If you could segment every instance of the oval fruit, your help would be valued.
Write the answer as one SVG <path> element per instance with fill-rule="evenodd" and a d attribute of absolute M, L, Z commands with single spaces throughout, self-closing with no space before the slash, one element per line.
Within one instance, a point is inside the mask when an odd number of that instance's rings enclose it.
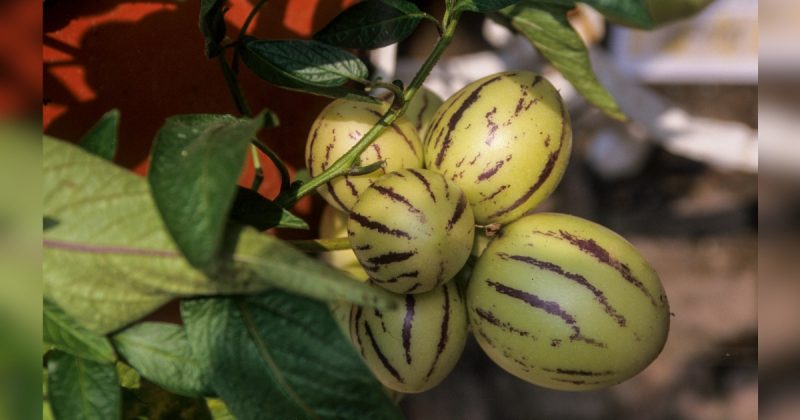
<path fill-rule="evenodd" d="M 352 249 L 340 250 L 324 252 L 320 254 L 320 258 L 331 266 L 345 272 L 357 280 L 362 281 L 367 281 L 369 276 L 361 265 Z M 347 227 L 348 215 L 338 210 L 330 205 L 326 205 L 323 209 L 319 224 L 319 233 L 321 239 L 348 237 Z"/>
<path fill-rule="evenodd" d="M 375 104 L 341 99 L 337 99 L 324 108 L 312 125 L 306 144 L 305 159 L 310 176 L 317 176 L 353 147 L 379 120 L 382 115 L 390 107 L 388 103 Z M 386 167 L 365 175 L 339 177 L 318 189 L 322 197 L 330 204 L 340 210 L 347 212 L 355 202 L 359 195 L 375 180 L 386 173 L 408 167 L 417 168 L 422 166 L 422 147 L 413 125 L 405 117 L 400 117 L 378 137 L 375 141 L 360 157 L 360 165 L 364 166 L 383 160 Z"/>
<path fill-rule="evenodd" d="M 331 266 L 340 270 L 350 275 L 356 280 L 364 282 L 368 280 L 369 276 L 360 264 L 352 250 L 341 250 L 325 252 L 320 254 L 320 258 Z M 339 238 L 347 236 L 347 228 L 346 228 L 348 216 L 344 213 L 337 210 L 332 206 L 326 205 L 323 209 L 319 224 L 319 230 L 320 238 Z M 350 309 L 352 305 L 350 302 L 342 301 L 329 301 L 328 306 L 331 313 L 344 333 L 347 335 Z"/>
<path fill-rule="evenodd" d="M 461 268 L 469 257 L 474 239 L 474 223 L 473 214 L 463 192 L 454 184 L 435 172 L 422 169 L 406 169 L 385 175 L 363 192 L 349 214 L 348 227 L 350 242 L 357 257 L 375 284 L 387 290 L 397 293 L 424 293 L 450 280 Z"/>
<path fill-rule="evenodd" d="M 466 297 L 470 321 L 477 340 L 488 356 L 501 367 L 516 376 L 534 384 L 559 390 L 589 390 L 613 385 L 632 377 L 646 367 L 660 352 L 666 340 L 669 326 L 669 305 L 658 276 L 633 246 L 615 233 L 590 221 L 562 214 L 542 213 L 524 217 L 503 228 L 478 260 L 469 283 Z"/>
<path fill-rule="evenodd" d="M 501 73 L 483 78 L 468 85 L 452 96 L 438 109 L 425 139 L 425 166 L 443 174 L 462 188 L 472 206 L 478 224 L 507 223 L 522 216 L 550 195 L 558 184 L 566 168 L 571 151 L 572 135 L 569 115 L 557 90 L 543 76 L 522 71 Z"/>
<path fill-rule="evenodd" d="M 427 131 L 433 119 L 434 114 L 444 101 L 437 94 L 423 86 L 417 92 L 409 103 L 404 114 L 415 127 L 420 138 L 424 138 Z"/>
<path fill-rule="evenodd" d="M 417 393 L 431 389 L 443 380 L 453 369 L 461 355 L 467 338 L 468 324 L 464 302 L 455 284 L 449 283 L 423 294 L 397 296 L 402 300 L 394 310 L 384 311 L 353 306 L 350 318 L 350 338 L 374 374 L 384 386 L 397 391 L 407 393 Z"/>

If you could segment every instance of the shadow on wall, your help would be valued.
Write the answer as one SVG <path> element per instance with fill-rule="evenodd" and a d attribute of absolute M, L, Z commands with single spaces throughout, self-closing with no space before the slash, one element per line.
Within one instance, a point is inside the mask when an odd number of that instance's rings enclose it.
<path fill-rule="evenodd" d="M 117 108 L 121 111 L 120 141 L 117 162 L 142 174 L 146 171 L 146 161 L 152 139 L 164 120 L 172 115 L 190 113 L 235 113 L 236 110 L 216 61 L 206 59 L 203 53 L 203 40 L 198 28 L 199 1 L 124 1 L 104 1 L 82 2 L 55 0 L 46 2 L 44 8 L 44 99 L 43 120 L 46 133 L 76 142 L 108 109 Z M 240 81 L 255 112 L 266 107 L 277 112 L 283 121 L 280 127 L 263 132 L 263 139 L 284 158 L 293 169 L 303 167 L 303 152 L 307 131 L 316 115 L 328 103 L 328 99 L 274 88 L 242 67 Z M 284 38 L 308 37 L 353 1 L 278 0 L 268 2 L 249 31 L 257 37 Z M 255 1 L 237 0 L 230 2 L 230 9 L 226 16 L 229 37 L 234 38 Z M 276 195 L 279 184 L 276 170 L 264 159 L 267 178 L 259 192 L 268 196 Z"/>

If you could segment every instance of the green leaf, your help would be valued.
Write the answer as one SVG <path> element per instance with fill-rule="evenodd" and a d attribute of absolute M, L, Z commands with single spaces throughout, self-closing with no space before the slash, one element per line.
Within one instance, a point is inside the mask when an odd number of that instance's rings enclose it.
<path fill-rule="evenodd" d="M 222 400 L 215 398 L 207 399 L 206 402 L 210 412 L 213 420 L 237 420 L 230 412 L 228 408 Z"/>
<path fill-rule="evenodd" d="M 60 350 L 82 358 L 98 362 L 112 362 L 116 360 L 115 352 L 107 338 L 96 334 L 85 328 L 65 313 L 56 305 L 45 299 L 43 303 L 43 338 L 44 342 L 54 345 Z"/>
<path fill-rule="evenodd" d="M 236 196 L 230 215 L 231 219 L 239 223 L 254 227 L 263 231 L 274 227 L 296 229 L 309 229 L 308 224 L 301 218 L 252 190 L 240 187 Z"/>
<path fill-rule="evenodd" d="M 191 343 L 197 355 L 206 355 L 211 364 L 213 386 L 233 414 L 240 419 L 264 418 L 265 413 L 272 413 L 282 418 L 316 418 L 349 419 L 353 418 L 390 419 L 402 418 L 399 412 L 363 363 L 352 346 L 341 333 L 324 304 L 278 291 L 274 291 L 262 295 L 244 298 L 219 298 L 182 301 L 182 314 Z"/>
<path fill-rule="evenodd" d="M 200 368 L 202 362 L 192 354 L 185 330 L 182 326 L 167 323 L 145 322 L 128 328 L 113 336 L 116 348 L 129 364 L 139 372 L 146 379 L 172 392 L 189 397 L 199 397 L 213 394 L 208 373 Z"/>
<path fill-rule="evenodd" d="M 123 362 L 117 361 L 116 365 L 117 373 L 119 379 L 119 383 L 122 388 L 133 389 L 137 389 L 141 387 L 142 381 L 141 375 L 131 366 Z"/>
<path fill-rule="evenodd" d="M 118 131 L 120 116 L 119 110 L 113 109 L 102 116 L 98 121 L 83 137 L 80 141 L 80 146 L 91 153 L 109 160 L 113 160 L 116 152 Z"/>
<path fill-rule="evenodd" d="M 425 15 L 412 3 L 404 1 L 396 1 L 393 6 L 380 0 L 368 0 L 356 4 L 342 12 L 322 29 L 314 35 L 315 39 L 329 44 L 347 48 L 370 49 L 379 48 L 401 41 L 411 35 Z"/>
<path fill-rule="evenodd" d="M 253 293 L 275 286 L 320 299 L 344 300 L 368 306 L 385 307 L 393 303 L 388 294 L 358 282 L 295 249 L 281 240 L 251 228 L 229 229 L 224 240 L 224 261 L 215 272 L 205 272 L 194 268 L 182 257 L 165 228 L 152 199 L 146 180 L 105 160 L 92 155 L 71 144 L 45 137 L 43 143 L 43 214 L 59 220 L 59 224 L 44 232 L 42 261 L 44 296 L 90 330 L 102 334 L 116 330 L 146 315 L 176 297 L 204 295 Z"/>
<path fill-rule="evenodd" d="M 219 44 L 225 37 L 226 28 L 224 18 L 224 8 L 225 0 L 200 0 L 200 7 L 199 27 L 204 39 L 204 51 L 207 58 L 212 58 L 218 56 L 222 50 Z"/>
<path fill-rule="evenodd" d="M 459 13 L 465 11 L 469 11 L 482 13 L 486 12 L 495 11 L 509 6 L 520 1 L 518 0 L 455 0 L 454 12 Z"/>
<path fill-rule="evenodd" d="M 355 56 L 341 49 L 314 40 L 259 40 L 249 37 L 240 49 L 241 57 L 246 66 L 263 79 L 275 85 L 289 89 L 302 91 L 318 95 L 336 98 L 340 97 L 371 102 L 377 102 L 365 93 L 342 86 L 349 80 L 364 79 L 369 75 L 365 64 Z"/>
<path fill-rule="evenodd" d="M 592 67 L 586 47 L 581 38 L 570 25 L 566 17 L 567 9 L 561 6 L 545 5 L 538 4 L 533 1 L 523 1 L 517 5 L 501 10 L 500 15 L 509 20 L 512 27 L 524 35 L 587 100 L 597 106 L 610 116 L 617 119 L 624 120 L 625 116 L 612 96 L 598 81 Z"/>
<path fill-rule="evenodd" d="M 62 352 L 54 352 L 48 359 L 48 397 L 55 419 L 108 420 L 121 419 L 121 392 L 118 382 L 114 363 L 100 363 L 84 359 Z"/>
<path fill-rule="evenodd" d="M 646 29 L 653 27 L 653 22 L 648 9 L 647 0 L 582 0 L 581 2 L 590 6 L 611 20 L 618 23 L 630 26 Z M 549 3 L 573 8 L 577 2 L 576 0 L 536 0 L 536 3 Z M 676 0 L 656 0 L 663 2 L 672 2 Z"/>
<path fill-rule="evenodd" d="M 169 118 L 156 135 L 148 177 L 154 199 L 167 228 L 179 248 L 191 264 L 198 267 L 207 267 L 216 255 L 237 189 L 237 183 L 245 162 L 250 141 L 261 128 L 264 120 L 262 116 L 252 118 L 238 118 L 228 115 L 200 114 L 196 115 L 182 115 Z"/>

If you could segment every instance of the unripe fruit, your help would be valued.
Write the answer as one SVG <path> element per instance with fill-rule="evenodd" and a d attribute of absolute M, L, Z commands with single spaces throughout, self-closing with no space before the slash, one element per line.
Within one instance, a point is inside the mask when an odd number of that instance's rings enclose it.
<path fill-rule="evenodd" d="M 389 107 L 387 103 L 375 104 L 338 99 L 327 106 L 320 114 L 312 125 L 306 145 L 305 154 L 306 165 L 312 177 L 320 174 L 355 145 L 379 120 Z M 400 117 L 379 136 L 360 156 L 360 165 L 364 166 L 383 160 L 386 167 L 365 175 L 339 177 L 318 189 L 322 197 L 331 205 L 342 211 L 349 211 L 359 195 L 375 180 L 386 173 L 408 167 L 417 168 L 422 166 L 422 147 L 413 125 L 405 117 Z"/>
<path fill-rule="evenodd" d="M 320 258 L 328 264 L 352 276 L 355 280 L 364 282 L 368 280 L 368 275 L 358 261 L 355 255 L 351 249 L 320 253 Z M 347 236 L 347 214 L 340 212 L 330 205 L 326 205 L 323 210 L 320 220 L 319 230 L 320 238 L 339 238 Z M 352 303 L 344 301 L 329 301 L 328 306 L 330 311 L 337 323 L 346 335 L 348 332 L 349 314 Z"/>
<path fill-rule="evenodd" d="M 477 341 L 491 359 L 513 375 L 540 386 L 563 390 L 586 390 L 606 387 L 628 379 L 642 370 L 658 355 L 666 341 L 669 325 L 669 305 L 658 276 L 631 244 L 610 230 L 587 220 L 562 214 L 542 213 L 524 217 L 502 229 L 478 260 L 469 283 L 466 297 L 471 325 Z"/>
<path fill-rule="evenodd" d="M 438 171 L 461 187 L 472 205 L 477 224 L 506 223 L 517 219 L 548 197 L 557 186 L 566 168 L 571 151 L 572 133 L 568 114 L 558 91 L 543 77 L 534 73 L 521 71 L 496 74 L 473 82 L 452 96 L 438 109 L 425 139 L 425 163 L 427 168 Z"/>
<path fill-rule="evenodd" d="M 404 114 L 415 127 L 420 138 L 424 138 L 427 131 L 433 119 L 434 114 L 444 101 L 434 92 L 422 86 L 417 92 L 409 103 Z"/>
<path fill-rule="evenodd" d="M 462 352 L 466 341 L 468 323 L 464 303 L 454 283 L 448 283 L 427 293 L 421 294 L 398 296 L 402 300 L 395 310 L 383 311 L 353 306 L 350 319 L 350 338 L 374 374 L 384 386 L 397 391 L 407 393 L 423 392 L 437 385 L 452 371 Z"/>
<path fill-rule="evenodd" d="M 361 265 L 352 249 L 325 252 L 320 254 L 320 258 L 331 266 L 345 272 L 357 280 L 362 281 L 367 281 L 369 276 Z M 320 218 L 319 233 L 321 238 L 342 238 L 348 236 L 347 227 L 348 214 L 337 210 L 332 206 L 326 205 L 323 210 Z"/>
<path fill-rule="evenodd" d="M 461 268 L 469 257 L 474 237 L 474 223 L 473 214 L 462 191 L 454 184 L 435 172 L 422 169 L 407 169 L 385 175 L 362 193 L 349 215 L 348 228 L 350 242 L 357 257 L 375 284 L 395 293 L 424 293 L 450 280 Z"/>

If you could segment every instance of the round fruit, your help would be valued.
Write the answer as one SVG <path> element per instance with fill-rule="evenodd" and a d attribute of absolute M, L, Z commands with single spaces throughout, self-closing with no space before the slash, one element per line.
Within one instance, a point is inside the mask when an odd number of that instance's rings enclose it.
<path fill-rule="evenodd" d="M 565 171 L 571 151 L 572 133 L 568 114 L 558 91 L 543 77 L 534 73 L 521 71 L 495 74 L 471 83 L 449 98 L 437 111 L 425 139 L 425 163 L 427 168 L 438 171 L 457 183 L 464 191 L 473 209 L 478 224 L 505 223 L 515 220 L 533 208 L 553 192 Z"/>
<path fill-rule="evenodd" d="M 632 377 L 643 369 L 658 355 L 666 341 L 669 325 L 669 305 L 658 276 L 631 244 L 615 233 L 590 221 L 562 214 L 542 213 L 524 217 L 502 229 L 478 260 L 469 283 L 466 297 L 470 321 L 477 341 L 491 359 L 513 375 L 540 386 L 563 390 L 589 390 L 613 385 Z"/>
<path fill-rule="evenodd" d="M 341 250 L 325 252 L 320 254 L 320 258 L 331 266 L 340 270 L 350 275 L 356 280 L 364 282 L 367 281 L 369 276 L 360 264 L 352 250 Z M 347 215 L 337 210 L 329 205 L 325 205 L 320 219 L 319 232 L 321 238 L 339 238 L 347 236 Z M 352 304 L 345 301 L 329 301 L 328 306 L 330 311 L 344 333 L 347 334 L 348 329 L 349 315 Z"/>
<path fill-rule="evenodd" d="M 305 156 L 306 164 L 311 176 L 317 176 L 353 147 L 379 120 L 381 116 L 389 107 L 388 103 L 376 104 L 337 99 L 327 106 L 314 121 L 306 143 Z M 360 193 L 364 191 L 371 183 L 382 175 L 406 167 L 417 168 L 422 166 L 422 147 L 413 125 L 405 117 L 400 117 L 378 137 L 376 141 L 360 156 L 360 165 L 364 166 L 383 160 L 385 167 L 372 173 L 358 176 L 341 176 L 318 189 L 323 198 L 331 205 L 342 211 L 349 211 Z"/>
<path fill-rule="evenodd" d="M 418 393 L 432 388 L 442 381 L 454 368 L 463 350 L 467 337 L 468 323 L 464 303 L 455 284 L 449 283 L 423 294 L 398 296 L 402 301 L 395 310 L 383 311 L 353 306 L 350 318 L 350 338 L 374 374 L 384 386 L 397 391 L 407 393 Z"/>
<path fill-rule="evenodd" d="M 420 138 L 424 138 L 427 131 L 433 119 L 434 114 L 444 101 L 434 92 L 422 86 L 417 92 L 409 103 L 404 115 L 410 120 L 415 127 Z"/>
<path fill-rule="evenodd" d="M 454 184 L 435 172 L 422 169 L 407 169 L 385 175 L 363 192 L 349 214 L 348 227 L 350 242 L 357 257 L 375 284 L 395 293 L 424 293 L 450 280 L 461 268 L 469 257 L 474 237 L 474 223 L 473 214 L 463 192 Z"/>
<path fill-rule="evenodd" d="M 369 276 L 359 262 L 355 254 L 351 249 L 320 253 L 320 258 L 331 266 L 347 273 L 357 280 L 362 281 L 367 281 Z M 348 214 L 337 210 L 332 206 L 326 205 L 322 212 L 319 229 L 320 238 L 342 238 L 348 236 L 347 227 Z"/>

